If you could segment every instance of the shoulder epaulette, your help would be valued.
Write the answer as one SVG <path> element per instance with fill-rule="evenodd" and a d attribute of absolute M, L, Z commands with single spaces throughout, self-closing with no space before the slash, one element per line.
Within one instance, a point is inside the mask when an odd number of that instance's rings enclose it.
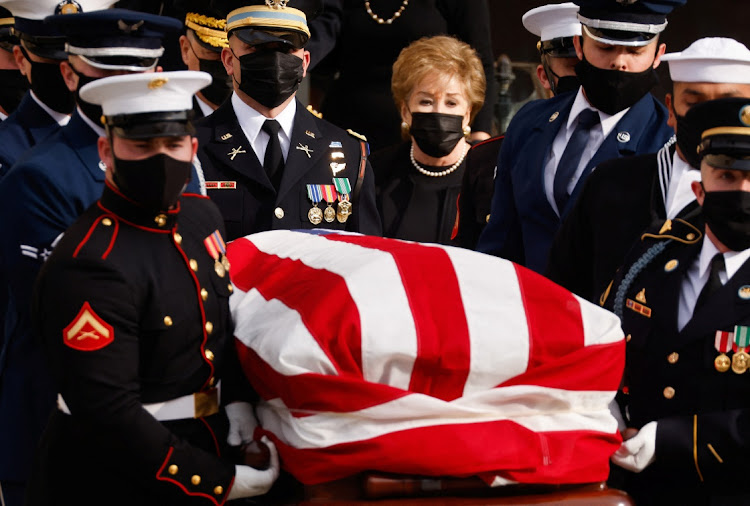
<path fill-rule="evenodd" d="M 650 232 L 644 233 L 641 237 L 641 241 L 647 238 L 658 239 L 670 239 L 687 244 L 694 244 L 701 240 L 702 236 L 702 232 L 696 227 L 687 221 L 678 218 L 674 220 L 667 219 L 657 232 Z"/>
<path fill-rule="evenodd" d="M 354 137 L 364 142 L 368 142 L 366 137 L 363 135 L 353 131 L 354 130 L 348 129 L 347 128 L 347 132 Z"/>
<path fill-rule="evenodd" d="M 310 105 L 308 105 L 305 109 L 318 118 L 321 119 L 323 118 L 323 114 L 320 112 L 316 110 Z"/>

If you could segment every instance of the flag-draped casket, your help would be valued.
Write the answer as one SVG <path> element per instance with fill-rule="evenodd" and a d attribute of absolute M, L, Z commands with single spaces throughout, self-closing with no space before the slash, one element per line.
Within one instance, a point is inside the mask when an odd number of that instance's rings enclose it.
<path fill-rule="evenodd" d="M 229 302 L 235 319 L 236 342 L 243 368 L 262 399 L 256 410 L 264 432 L 277 444 L 284 467 L 303 483 L 313 484 L 341 478 L 366 470 L 434 476 L 480 476 L 490 483 L 576 483 L 606 480 L 609 458 L 621 443 L 616 422 L 608 409 L 620 383 L 624 362 L 624 342 L 617 318 L 538 275 L 511 262 L 462 249 L 348 234 L 271 231 L 244 237 L 228 245 L 235 291 Z"/>

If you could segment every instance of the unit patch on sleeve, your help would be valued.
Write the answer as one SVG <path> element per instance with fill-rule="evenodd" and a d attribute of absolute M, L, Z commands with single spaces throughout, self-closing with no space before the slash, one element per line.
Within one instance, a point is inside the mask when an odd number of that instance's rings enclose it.
<path fill-rule="evenodd" d="M 63 329 L 63 338 L 66 345 L 74 349 L 81 351 L 94 351 L 105 347 L 114 341 L 114 328 L 106 322 L 94 312 L 88 302 L 85 302 L 78 314 L 68 326 Z"/>

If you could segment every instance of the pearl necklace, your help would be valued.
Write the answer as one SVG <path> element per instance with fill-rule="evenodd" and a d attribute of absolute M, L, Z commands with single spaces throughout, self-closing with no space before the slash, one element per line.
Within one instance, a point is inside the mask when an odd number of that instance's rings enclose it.
<path fill-rule="evenodd" d="M 409 0 L 404 0 L 401 6 L 393 15 L 390 19 L 386 20 L 381 18 L 372 11 L 370 5 L 370 1 L 366 0 L 365 3 L 366 10 L 373 20 L 374 20 L 379 24 L 392 24 L 395 19 L 401 16 L 401 15 L 408 5 Z"/>
<path fill-rule="evenodd" d="M 411 162 L 418 172 L 426 176 L 433 177 L 440 177 L 448 175 L 457 170 L 464 160 L 468 151 L 468 145 L 464 146 L 463 152 L 457 161 L 453 165 L 446 169 L 442 171 L 438 172 L 433 172 L 425 169 L 418 164 L 414 157 L 414 147 L 412 142 L 410 149 L 410 156 Z"/>

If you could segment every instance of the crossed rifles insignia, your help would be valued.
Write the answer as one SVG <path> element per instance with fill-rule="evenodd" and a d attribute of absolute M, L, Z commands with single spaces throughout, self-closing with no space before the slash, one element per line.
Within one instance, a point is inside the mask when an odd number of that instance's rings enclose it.
<path fill-rule="evenodd" d="M 230 156 L 230 160 L 234 160 L 237 155 L 240 154 L 246 153 L 246 151 L 242 149 L 242 145 L 237 148 L 232 148 L 232 151 L 226 155 Z"/>

